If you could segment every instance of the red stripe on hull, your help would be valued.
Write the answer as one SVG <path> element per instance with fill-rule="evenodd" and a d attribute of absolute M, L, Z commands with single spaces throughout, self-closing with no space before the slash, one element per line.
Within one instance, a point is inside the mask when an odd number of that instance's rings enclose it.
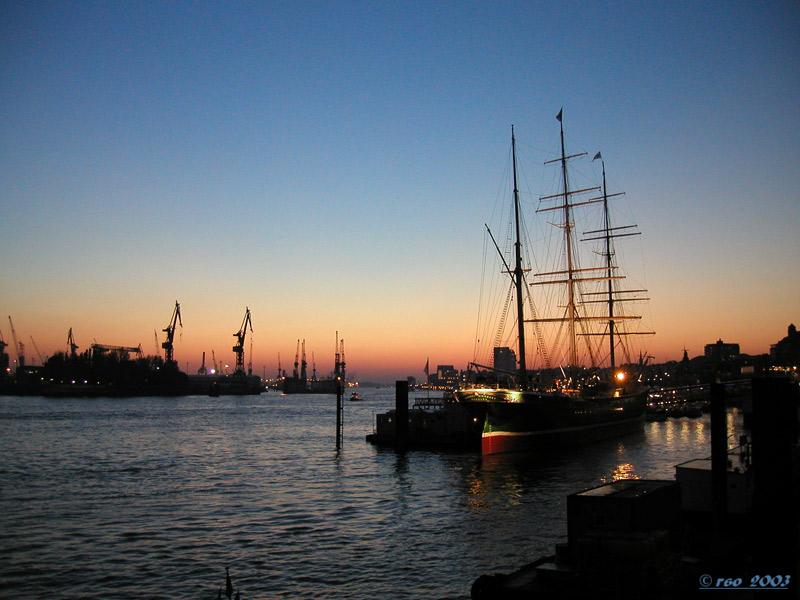
<path fill-rule="evenodd" d="M 556 431 L 545 431 L 533 433 L 504 433 L 495 431 L 488 435 L 485 431 L 481 441 L 482 454 L 493 454 L 513 452 L 521 452 L 542 449 L 550 449 L 576 446 L 610 438 L 615 436 L 641 432 L 644 424 L 644 416 L 614 423 L 605 423 L 592 427 L 581 427 Z"/>
<path fill-rule="evenodd" d="M 525 445 L 521 444 L 519 436 L 507 435 L 496 435 L 482 437 L 482 455 L 515 452 L 520 451 L 525 449 Z"/>

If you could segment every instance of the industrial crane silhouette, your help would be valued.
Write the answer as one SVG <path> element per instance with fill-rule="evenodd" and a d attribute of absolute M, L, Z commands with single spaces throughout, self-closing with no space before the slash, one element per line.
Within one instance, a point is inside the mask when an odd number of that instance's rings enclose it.
<path fill-rule="evenodd" d="M 15 329 L 10 314 L 8 317 L 13 340 L 14 342 L 14 348 L 17 355 L 17 368 L 24 367 L 25 365 L 25 360 L 24 345 L 22 342 L 18 342 Z"/>
<path fill-rule="evenodd" d="M 0 379 L 7 374 L 8 366 L 8 356 L 5 352 L 5 348 L 8 346 L 3 337 L 1 329 L 0 332 L 0 369 L 2 369 L 2 372 L 0 372 Z"/>
<path fill-rule="evenodd" d="M 251 333 L 253 332 L 249 308 L 246 307 L 246 312 L 241 326 L 238 332 L 233 334 L 237 339 L 237 344 L 233 348 L 236 358 L 235 375 L 244 375 L 244 346 L 247 329 L 249 328 Z"/>
<path fill-rule="evenodd" d="M 37 345 L 32 335 L 29 335 L 31 341 L 38 356 L 40 360 L 41 365 L 45 364 L 46 357 L 42 354 Z"/>
<path fill-rule="evenodd" d="M 174 363 L 173 354 L 173 341 L 176 327 L 179 323 L 182 329 L 182 324 L 180 310 L 180 306 L 177 300 L 176 301 L 172 317 L 168 326 L 162 331 L 167 334 L 167 340 L 162 343 L 162 347 L 165 351 L 165 361 L 167 364 Z"/>
<path fill-rule="evenodd" d="M 70 351 L 70 356 L 73 357 L 76 355 L 76 352 L 79 347 L 75 342 L 71 326 L 68 333 L 68 340 L 67 340 Z"/>

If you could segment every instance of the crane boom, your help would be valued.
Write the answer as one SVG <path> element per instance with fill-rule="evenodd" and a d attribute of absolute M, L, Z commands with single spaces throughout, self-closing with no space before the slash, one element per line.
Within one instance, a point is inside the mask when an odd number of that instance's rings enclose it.
<path fill-rule="evenodd" d="M 72 328 L 70 328 L 68 334 L 68 346 L 70 351 L 70 355 L 74 357 L 76 353 L 76 351 L 79 347 L 75 342 L 73 334 Z"/>
<path fill-rule="evenodd" d="M 345 353 L 344 344 L 344 339 L 339 339 L 337 330 L 336 334 L 335 355 L 335 364 L 334 373 L 336 378 L 343 387 L 345 385 L 346 373 Z"/>
<path fill-rule="evenodd" d="M 248 326 L 251 333 L 253 332 L 249 308 L 246 307 L 245 315 L 241 326 L 238 332 L 232 335 L 237 338 L 237 344 L 233 346 L 233 350 L 236 356 L 236 363 L 235 374 L 240 374 L 244 375 L 244 345 Z"/>
<path fill-rule="evenodd" d="M 29 335 L 31 341 L 36 351 L 42 365 L 46 364 L 45 363 L 45 358 L 42 354 L 37 345 L 32 335 Z"/>
<path fill-rule="evenodd" d="M 307 361 L 306 352 L 305 339 L 303 339 L 302 344 L 302 349 L 301 366 L 300 377 L 301 381 L 307 381 Z"/>
<path fill-rule="evenodd" d="M 167 334 L 167 340 L 162 343 L 162 347 L 165 351 L 165 363 L 169 364 L 175 362 L 173 358 L 173 344 L 175 329 L 179 323 L 182 329 L 182 325 L 179 302 L 176 299 L 173 313 L 169 325 L 162 331 Z"/>
<path fill-rule="evenodd" d="M 10 314 L 8 317 L 10 325 L 15 352 L 17 356 L 17 368 L 25 366 L 24 345 L 23 343 L 17 341 L 16 332 Z"/>

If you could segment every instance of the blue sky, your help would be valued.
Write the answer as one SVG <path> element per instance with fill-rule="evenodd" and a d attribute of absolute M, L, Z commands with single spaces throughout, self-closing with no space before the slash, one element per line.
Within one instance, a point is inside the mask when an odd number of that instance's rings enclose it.
<path fill-rule="evenodd" d="M 685 343 L 693 356 L 718 338 L 741 344 L 743 352 L 764 353 L 800 315 L 800 241 L 800 6 L 788 2 L 532 2 L 528 3 L 270 2 L 4 2 L 0 8 L 0 281 L 0 309 L 12 316 L 21 339 L 32 335 L 45 355 L 64 348 L 69 326 L 83 348 L 96 341 L 155 349 L 152 330 L 166 327 L 175 299 L 181 301 L 185 328 L 175 356 L 196 370 L 203 350 L 227 356 L 246 305 L 253 311 L 255 365 L 273 373 L 278 351 L 285 367 L 292 361 L 297 338 L 306 338 L 322 369 L 331 369 L 335 330 L 345 337 L 354 371 L 388 379 L 419 373 L 426 360 L 465 367 L 471 356 L 478 297 L 483 224 L 489 217 L 507 159 L 512 123 L 536 193 L 541 177 L 537 171 L 557 147 L 556 113 L 563 105 L 568 145 L 576 150 L 603 151 L 612 185 L 622 190 L 643 233 L 641 245 L 656 337 L 648 350 L 660 361 L 680 356 Z M 0 330 L 10 338 L 5 317 Z"/>

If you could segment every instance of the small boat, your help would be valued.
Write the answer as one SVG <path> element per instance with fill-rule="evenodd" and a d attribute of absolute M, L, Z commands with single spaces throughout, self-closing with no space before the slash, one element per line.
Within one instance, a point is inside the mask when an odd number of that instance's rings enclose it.
<path fill-rule="evenodd" d="M 362 401 L 363 399 L 359 394 L 357 391 L 353 391 L 349 399 L 349 401 Z"/>

